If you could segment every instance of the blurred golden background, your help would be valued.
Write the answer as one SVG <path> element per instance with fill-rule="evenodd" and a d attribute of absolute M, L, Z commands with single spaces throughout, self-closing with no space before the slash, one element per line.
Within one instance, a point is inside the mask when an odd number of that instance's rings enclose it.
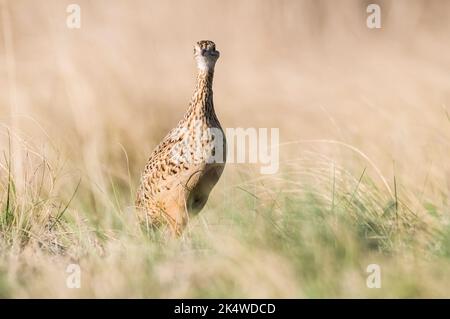
<path fill-rule="evenodd" d="M 213 39 L 222 53 L 217 69 L 215 83 L 215 98 L 217 113 L 225 127 L 279 127 L 282 142 L 310 139 L 330 139 L 343 141 L 359 148 L 387 174 L 392 176 L 393 162 L 404 182 L 422 183 L 427 175 L 442 185 L 449 184 L 449 142 L 448 105 L 450 101 L 448 74 L 450 62 L 447 52 L 450 27 L 450 4 L 446 1 L 380 1 L 382 29 L 369 29 L 366 25 L 368 1 L 345 1 L 338 4 L 331 1 L 189 1 L 77 1 L 81 8 L 81 29 L 68 29 L 66 8 L 70 1 L 3 1 L 0 58 L 0 120 L 8 126 L 15 118 L 19 130 L 37 138 L 42 126 L 53 140 L 62 142 L 74 158 L 80 157 L 94 174 L 104 158 L 119 156 L 118 142 L 125 147 L 133 163 L 141 164 L 160 138 L 177 122 L 187 107 L 194 85 L 195 65 L 192 56 L 192 44 L 199 39 Z"/>

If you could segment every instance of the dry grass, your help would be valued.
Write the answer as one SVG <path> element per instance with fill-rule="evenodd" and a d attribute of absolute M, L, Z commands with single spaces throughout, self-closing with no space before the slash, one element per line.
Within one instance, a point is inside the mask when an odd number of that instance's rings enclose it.
<path fill-rule="evenodd" d="M 447 1 L 381 1 L 383 29 L 371 31 L 365 27 L 365 6 L 371 1 L 347 1 L 339 6 L 329 1 L 192 1 L 78 1 L 82 9 L 82 28 L 76 31 L 65 27 L 67 1 L 0 0 L 0 297 L 449 297 L 450 261 L 449 193 L 450 189 L 450 93 L 448 44 L 450 5 Z M 132 206 L 139 173 L 156 142 L 182 117 L 194 85 L 193 43 L 200 39 L 213 39 L 222 53 L 216 70 L 215 97 L 217 112 L 225 127 L 280 127 L 280 172 L 270 176 L 259 175 L 257 165 L 229 164 L 206 209 L 192 223 L 181 240 L 163 243 L 157 234 L 144 232 L 136 223 Z M 382 289 L 367 289 L 365 268 L 375 262 L 382 268 Z M 66 266 L 71 263 L 81 264 L 82 284 L 81 289 L 66 288 Z"/>

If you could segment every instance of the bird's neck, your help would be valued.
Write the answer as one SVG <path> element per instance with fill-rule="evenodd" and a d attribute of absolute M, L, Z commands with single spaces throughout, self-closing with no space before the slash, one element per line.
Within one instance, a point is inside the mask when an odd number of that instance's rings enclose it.
<path fill-rule="evenodd" d="M 204 116 L 208 117 L 211 116 L 215 116 L 214 110 L 213 99 L 213 91 L 212 89 L 214 73 L 214 69 L 199 69 L 198 71 L 196 88 L 194 93 L 186 116 Z"/>

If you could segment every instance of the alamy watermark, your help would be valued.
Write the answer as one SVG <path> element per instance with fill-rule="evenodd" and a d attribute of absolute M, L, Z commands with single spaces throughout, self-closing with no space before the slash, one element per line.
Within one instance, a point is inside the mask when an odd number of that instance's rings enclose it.
<path fill-rule="evenodd" d="M 66 7 L 66 12 L 69 14 L 66 19 L 66 24 L 67 28 L 72 29 L 77 29 L 81 28 L 81 9 L 80 5 L 76 4 L 71 4 Z"/>
<path fill-rule="evenodd" d="M 74 3 L 70 4 L 66 7 L 66 12 L 69 14 L 66 19 L 66 26 L 70 29 L 77 29 L 81 28 L 81 8 L 79 4 Z M 381 7 L 377 4 L 373 3 L 366 6 L 366 11 L 369 15 L 366 20 L 366 24 L 368 28 L 373 29 L 377 29 L 381 28 Z"/>
<path fill-rule="evenodd" d="M 70 274 L 66 277 L 66 284 L 67 288 L 72 289 L 77 289 L 81 288 L 81 267 L 77 264 L 69 264 L 66 268 L 66 273 Z"/>
<path fill-rule="evenodd" d="M 371 14 L 367 17 L 366 22 L 366 24 L 369 29 L 377 29 L 381 28 L 381 9 L 379 5 L 377 4 L 369 4 L 366 9 L 366 12 Z"/>
<path fill-rule="evenodd" d="M 178 142 L 171 148 L 171 158 L 176 164 L 225 163 L 242 163 L 261 164 L 260 171 L 261 174 L 275 174 L 279 168 L 279 128 L 226 128 L 225 132 L 218 128 L 202 128 L 202 121 L 197 122 L 192 125 L 194 132 L 190 132 L 188 128 L 179 128 L 172 132 L 171 139 Z"/>
<path fill-rule="evenodd" d="M 381 267 L 377 264 L 369 264 L 366 269 L 366 272 L 370 274 L 367 276 L 366 283 L 367 287 L 372 289 L 375 288 L 381 288 Z"/>

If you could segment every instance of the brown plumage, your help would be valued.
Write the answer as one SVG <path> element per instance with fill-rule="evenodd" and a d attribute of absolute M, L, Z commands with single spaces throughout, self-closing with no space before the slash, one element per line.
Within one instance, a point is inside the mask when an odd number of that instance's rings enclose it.
<path fill-rule="evenodd" d="M 219 56 L 212 41 L 199 41 L 194 48 L 194 54 L 198 68 L 197 85 L 186 114 L 176 127 L 169 132 L 152 153 L 142 174 L 140 185 L 137 193 L 136 204 L 140 219 L 158 227 L 167 223 L 174 234 L 179 235 L 185 226 L 190 215 L 198 213 L 204 206 L 212 189 L 220 177 L 225 165 L 226 143 L 225 136 L 214 110 L 212 88 L 215 64 Z"/>

